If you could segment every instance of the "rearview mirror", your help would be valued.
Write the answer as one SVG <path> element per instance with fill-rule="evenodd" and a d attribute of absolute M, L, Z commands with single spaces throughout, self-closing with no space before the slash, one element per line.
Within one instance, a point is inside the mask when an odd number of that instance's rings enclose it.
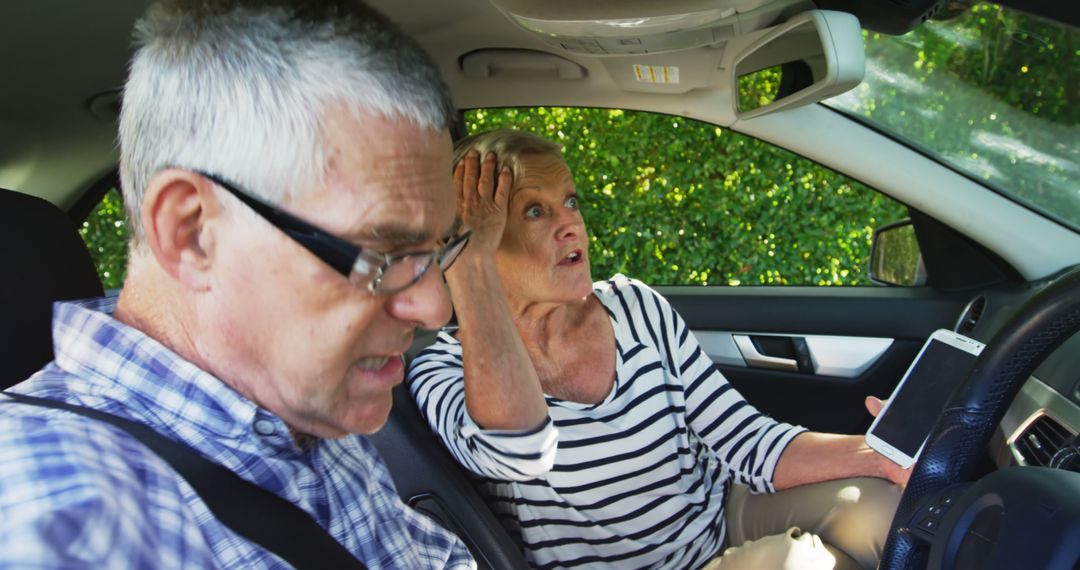
<path fill-rule="evenodd" d="M 748 119 L 784 109 L 816 102 L 850 90 L 862 81 L 865 71 L 864 46 L 859 23 L 856 17 L 848 13 L 833 11 L 811 10 L 797 15 L 766 33 L 737 55 L 732 65 L 735 112 L 737 119 Z"/>
<path fill-rule="evenodd" d="M 915 232 L 910 218 L 875 229 L 871 248 L 870 281 L 884 285 L 919 286 L 926 284 L 927 274 Z"/>

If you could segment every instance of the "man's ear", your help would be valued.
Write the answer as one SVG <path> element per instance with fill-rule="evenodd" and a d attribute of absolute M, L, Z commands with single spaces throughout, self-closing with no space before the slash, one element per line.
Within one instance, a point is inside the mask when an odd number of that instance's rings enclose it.
<path fill-rule="evenodd" d="M 213 261 L 214 237 L 211 222 L 221 216 L 221 207 L 214 195 L 212 182 L 193 172 L 177 169 L 168 169 L 159 172 L 152 178 L 144 194 L 141 214 L 147 245 L 164 271 L 187 287 L 196 290 L 205 290 L 209 285 L 210 269 Z"/>

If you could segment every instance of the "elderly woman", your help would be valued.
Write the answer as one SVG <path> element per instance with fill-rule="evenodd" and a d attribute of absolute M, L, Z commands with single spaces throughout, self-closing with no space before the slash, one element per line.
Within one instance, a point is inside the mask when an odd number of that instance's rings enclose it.
<path fill-rule="evenodd" d="M 727 382 L 703 352 L 681 317 L 664 298 L 642 283 L 620 275 L 593 284 L 589 263 L 588 238 L 572 176 L 557 144 L 524 132 L 497 130 L 472 136 L 457 144 L 453 174 L 462 221 L 472 229 L 472 242 L 447 275 L 460 328 L 441 331 L 436 342 L 415 360 L 409 372 L 410 389 L 430 425 L 461 464 L 480 477 L 482 490 L 535 567 L 781 568 L 875 567 L 899 492 L 908 474 L 867 447 L 861 437 L 814 433 L 768 418 L 749 405 Z"/>

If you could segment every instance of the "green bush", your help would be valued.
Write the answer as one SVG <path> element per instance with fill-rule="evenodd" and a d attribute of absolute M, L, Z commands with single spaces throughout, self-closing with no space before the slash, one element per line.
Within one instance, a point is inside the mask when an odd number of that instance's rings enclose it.
<path fill-rule="evenodd" d="M 865 285 L 870 240 L 874 227 L 906 216 L 904 208 L 888 198 L 827 169 L 755 139 L 695 121 L 648 113 L 597 109 L 537 108 L 473 110 L 466 115 L 471 132 L 505 125 L 532 131 L 564 144 L 564 155 L 574 172 L 583 211 L 591 236 L 590 254 L 596 279 L 622 272 L 653 284 L 786 284 Z M 111 190 L 80 228 L 106 288 L 120 288 L 124 278 L 128 234 L 119 192 Z"/>
<path fill-rule="evenodd" d="M 1080 162 L 1080 31 L 1075 27 L 1056 24 L 994 4 L 977 4 L 948 22 L 931 22 L 899 38 L 864 32 L 868 72 L 862 84 L 832 102 L 926 148 L 943 162 L 955 165 L 974 178 L 1080 231 L 1080 194 L 1076 183 Z"/>
<path fill-rule="evenodd" d="M 103 198 L 80 227 L 79 232 L 86 244 L 105 289 L 121 288 L 126 271 L 128 233 L 122 198 L 117 189 L 111 189 Z"/>
<path fill-rule="evenodd" d="M 859 285 L 868 283 L 866 271 L 873 228 L 906 216 L 906 208 L 889 198 L 832 171 L 764 142 L 701 122 L 651 113 L 614 110 L 540 107 L 533 109 L 479 109 L 465 115 L 470 133 L 501 127 L 512 127 L 540 134 L 564 145 L 564 155 L 575 177 L 581 206 L 591 237 L 590 257 L 597 280 L 619 271 L 652 284 L 726 284 Z"/>

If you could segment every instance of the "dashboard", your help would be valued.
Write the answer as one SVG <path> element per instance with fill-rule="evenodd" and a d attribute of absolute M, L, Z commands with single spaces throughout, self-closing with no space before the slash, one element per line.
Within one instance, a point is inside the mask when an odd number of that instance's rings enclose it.
<path fill-rule="evenodd" d="M 1026 382 L 1006 413 L 991 442 L 989 451 L 993 460 L 998 467 L 1018 465 L 1048 466 L 1053 458 L 1064 448 L 1074 445 L 1080 426 L 1080 334 L 1074 334 L 1047 359 Z M 1044 280 L 1030 285 L 1020 290 L 1004 291 L 989 291 L 974 298 L 960 320 L 967 319 L 974 308 L 977 322 L 969 335 L 989 345 L 993 337 L 1028 299 L 1048 284 L 1051 280 Z"/>

